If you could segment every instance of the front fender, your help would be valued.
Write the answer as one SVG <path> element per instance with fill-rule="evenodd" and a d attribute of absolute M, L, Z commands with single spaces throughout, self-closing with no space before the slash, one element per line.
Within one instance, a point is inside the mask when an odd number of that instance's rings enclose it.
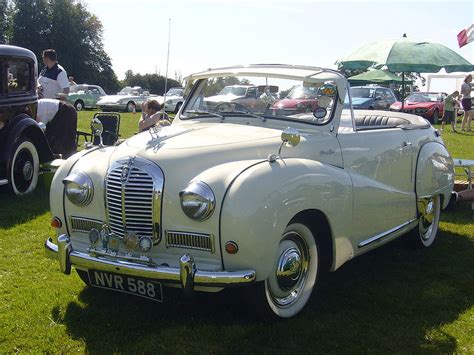
<path fill-rule="evenodd" d="M 352 209 L 353 203 L 351 179 L 343 169 L 309 160 L 292 158 L 271 162 L 265 161 L 250 167 L 235 179 L 227 191 L 221 208 L 220 227 L 220 240 L 224 266 L 228 270 L 248 268 L 256 269 L 258 281 L 266 279 L 274 266 L 278 245 L 285 228 L 295 215 L 303 211 L 318 209 L 327 217 L 331 229 L 334 254 L 333 268 L 350 258 L 353 252 L 350 240 L 350 226 L 352 222 Z M 225 252 L 224 246 L 227 241 L 235 241 L 239 248 L 238 253 L 232 255 Z"/>
<path fill-rule="evenodd" d="M 38 151 L 40 163 L 48 162 L 54 160 L 54 156 L 43 132 L 36 122 L 36 121 L 26 114 L 20 114 L 14 118 L 8 127 L 8 131 L 3 136 L 7 138 L 2 143 L 0 153 L 1 154 L 0 159 L 6 167 L 8 172 L 9 164 L 9 159 L 12 153 L 15 143 L 22 137 L 27 136 L 34 144 Z"/>
<path fill-rule="evenodd" d="M 445 208 L 448 204 L 453 190 L 454 180 L 454 164 L 450 155 L 445 146 L 438 142 L 429 142 L 420 149 L 417 160 L 416 179 L 416 193 L 418 198 L 430 196 L 438 194 L 442 196 L 442 207 Z"/>

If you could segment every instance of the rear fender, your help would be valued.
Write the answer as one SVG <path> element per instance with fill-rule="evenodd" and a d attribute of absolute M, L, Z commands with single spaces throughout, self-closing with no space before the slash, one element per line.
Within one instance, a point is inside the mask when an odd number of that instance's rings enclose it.
<path fill-rule="evenodd" d="M 442 199 L 442 209 L 448 205 L 453 190 L 454 180 L 454 165 L 451 157 L 444 145 L 438 142 L 428 142 L 420 150 L 417 158 L 416 181 L 416 193 L 418 198 L 426 197 L 436 195 L 441 195 Z"/>
<path fill-rule="evenodd" d="M 256 269 L 258 281 L 266 279 L 274 266 L 279 242 L 286 227 L 293 218 L 302 211 L 313 210 L 320 210 L 329 222 L 332 238 L 333 262 L 332 269 L 336 268 L 352 256 L 353 250 L 350 240 L 350 226 L 352 222 L 352 185 L 349 175 L 342 169 L 310 160 L 300 159 L 284 159 L 270 163 L 266 161 L 248 168 L 234 180 L 227 190 L 221 209 L 220 226 L 220 241 L 223 258 L 224 268 L 228 270 L 235 270 L 248 268 Z M 225 253 L 225 243 L 233 240 L 239 247 L 238 253 L 232 254 Z"/>

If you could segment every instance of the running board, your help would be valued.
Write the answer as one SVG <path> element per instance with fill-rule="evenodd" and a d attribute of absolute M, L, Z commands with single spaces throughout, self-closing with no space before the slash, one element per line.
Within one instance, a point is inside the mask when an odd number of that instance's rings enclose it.
<path fill-rule="evenodd" d="M 374 236 L 363 241 L 358 244 L 359 249 L 360 248 L 368 246 L 376 242 L 378 242 L 396 232 L 404 228 L 414 222 L 418 220 L 417 219 L 413 219 L 411 220 L 406 222 L 401 225 L 400 225 L 389 230 Z"/>

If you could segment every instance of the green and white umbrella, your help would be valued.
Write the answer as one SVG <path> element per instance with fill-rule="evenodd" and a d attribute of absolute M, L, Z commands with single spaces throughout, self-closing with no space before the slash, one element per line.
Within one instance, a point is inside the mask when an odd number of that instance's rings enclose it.
<path fill-rule="evenodd" d="M 362 46 L 351 54 L 337 61 L 341 69 L 354 70 L 366 69 L 371 68 L 380 69 L 385 66 L 392 73 L 399 72 L 434 73 L 438 72 L 443 68 L 448 72 L 469 72 L 474 70 L 474 66 L 468 61 L 454 51 L 441 44 L 431 42 L 410 40 L 405 36 L 399 39 L 391 39 L 378 41 Z"/>
<path fill-rule="evenodd" d="M 344 70 L 360 70 L 372 68 L 379 69 L 386 67 L 391 73 L 402 72 L 402 107 L 403 109 L 405 83 L 404 76 L 404 72 L 429 73 L 435 73 L 444 68 L 446 72 L 470 72 L 474 70 L 474 66 L 468 61 L 454 51 L 441 44 L 431 42 L 410 40 L 405 35 L 399 39 L 388 39 L 375 42 L 362 46 L 351 54 L 337 61 L 340 69 Z"/>

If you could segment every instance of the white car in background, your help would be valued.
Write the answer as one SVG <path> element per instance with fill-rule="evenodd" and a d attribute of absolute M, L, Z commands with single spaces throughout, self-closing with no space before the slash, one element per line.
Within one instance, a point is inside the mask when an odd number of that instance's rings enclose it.
<path fill-rule="evenodd" d="M 133 87 L 127 86 L 120 91 L 117 95 L 110 95 L 104 96 L 100 98 L 96 105 L 99 106 L 102 111 L 118 111 L 133 112 L 141 110 L 141 106 L 143 102 L 150 98 L 154 98 L 158 100 L 160 104 L 164 102 L 162 96 L 152 95 L 147 91 L 138 86 Z"/>
<path fill-rule="evenodd" d="M 174 87 L 169 89 L 165 96 L 165 111 L 177 113 L 182 105 L 184 101 L 183 94 L 184 96 L 184 89 L 180 87 Z"/>

